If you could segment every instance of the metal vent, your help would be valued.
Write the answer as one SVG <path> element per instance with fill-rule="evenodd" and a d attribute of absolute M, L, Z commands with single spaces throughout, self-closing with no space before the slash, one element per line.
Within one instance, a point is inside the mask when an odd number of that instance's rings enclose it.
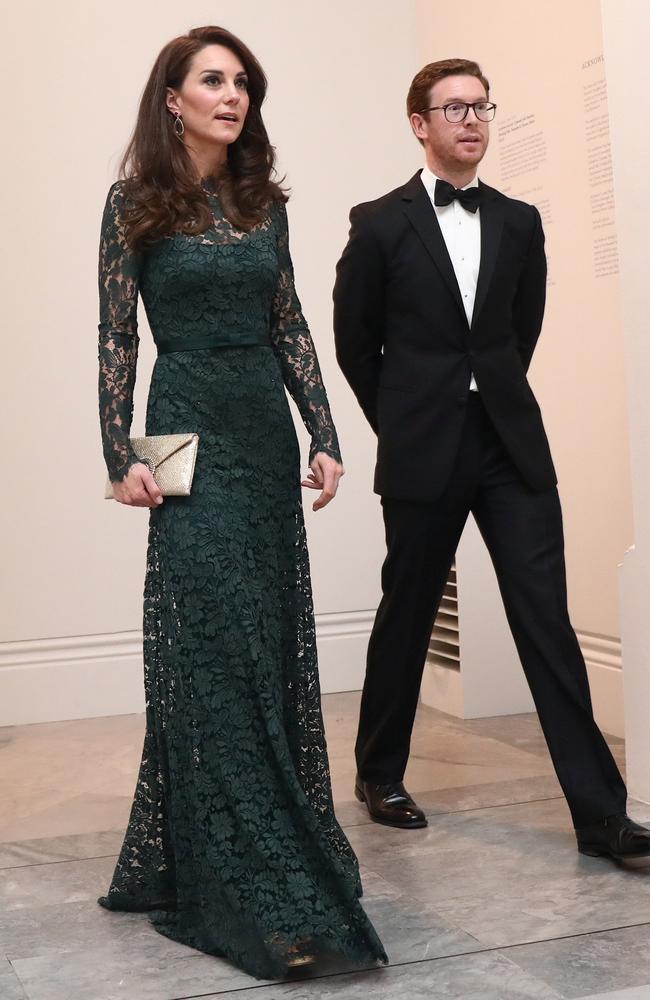
<path fill-rule="evenodd" d="M 460 671 L 460 646 L 456 573 L 456 567 L 454 562 L 450 571 L 434 626 L 428 649 L 427 661 L 449 669 Z"/>

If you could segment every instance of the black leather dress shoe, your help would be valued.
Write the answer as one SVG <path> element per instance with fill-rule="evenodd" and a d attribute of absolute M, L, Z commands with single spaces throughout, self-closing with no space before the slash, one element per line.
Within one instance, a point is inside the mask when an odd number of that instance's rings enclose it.
<path fill-rule="evenodd" d="M 363 781 L 357 776 L 355 783 L 355 795 L 358 800 L 366 804 L 371 819 L 378 823 L 392 827 L 413 829 L 426 827 L 428 824 L 424 813 L 417 805 L 405 789 L 402 782 L 398 782 L 379 784 Z"/>
<path fill-rule="evenodd" d="M 579 852 L 592 857 L 606 856 L 628 867 L 650 867 L 650 830 L 636 823 L 623 813 L 607 817 L 599 823 L 576 829 L 576 833 Z"/>

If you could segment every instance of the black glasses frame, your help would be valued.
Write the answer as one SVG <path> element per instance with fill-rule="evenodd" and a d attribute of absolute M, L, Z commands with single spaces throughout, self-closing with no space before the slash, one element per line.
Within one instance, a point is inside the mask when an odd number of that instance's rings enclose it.
<path fill-rule="evenodd" d="M 493 120 L 495 115 L 497 106 L 495 103 L 487 101 L 481 101 L 470 103 L 459 101 L 453 101 L 446 105 L 442 106 L 434 106 L 422 110 L 418 113 L 423 114 L 435 110 L 443 110 L 446 120 L 451 123 L 456 124 L 464 122 L 471 108 L 477 119 L 486 123 Z M 456 105 L 464 105 L 465 109 L 465 113 L 462 118 L 451 122 L 447 115 L 447 109 Z M 476 107 L 483 104 L 488 104 L 488 110 L 492 112 L 491 118 L 485 120 L 480 118 L 476 111 Z"/>

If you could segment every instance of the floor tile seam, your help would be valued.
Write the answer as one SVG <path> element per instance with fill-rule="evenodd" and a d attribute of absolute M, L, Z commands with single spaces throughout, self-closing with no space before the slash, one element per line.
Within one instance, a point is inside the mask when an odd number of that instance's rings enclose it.
<path fill-rule="evenodd" d="M 196 994 L 170 998 L 170 1000 L 203 1000 L 225 993 L 245 992 L 251 989 L 258 989 L 287 984 L 315 982 L 322 980 L 344 976 L 354 976 L 372 973 L 380 973 L 388 969 L 396 969 L 460 958 L 469 958 L 479 955 L 505 952 L 524 947 L 548 944 L 559 941 L 588 937 L 614 930 L 650 926 L 650 922 L 643 921 L 638 923 L 628 924 L 575 934 L 563 935 L 510 945 L 480 947 L 474 950 L 400 962 L 390 963 L 386 966 L 368 968 L 356 970 L 348 970 L 316 976 L 303 980 L 284 980 L 277 982 L 232 988 L 216 992 Z M 504 956 L 519 968 L 526 971 L 508 956 Z M 472 934 L 467 935 L 477 941 Z"/>
<path fill-rule="evenodd" d="M 9 871 L 20 870 L 33 867 L 41 867 L 72 863 L 85 862 L 96 860 L 115 858 L 119 857 L 119 852 L 112 854 L 79 858 L 71 858 L 29 863 L 29 864 L 0 867 L 0 872 Z"/>
<path fill-rule="evenodd" d="M 491 743 L 502 749 L 510 751 L 512 755 L 516 755 L 518 759 L 514 761 L 507 761 L 508 765 L 515 764 L 533 766 L 548 766 L 550 762 L 549 753 L 547 747 L 542 748 L 538 751 L 517 746 L 497 739 L 491 736 L 479 736 L 462 733 L 464 739 L 477 739 L 484 743 Z M 438 755 L 429 756 L 422 754 L 412 753 L 410 759 L 426 762 L 437 762 L 452 767 L 473 767 L 480 768 L 501 767 L 505 766 L 503 762 L 497 762 L 487 763 L 482 760 L 447 759 Z M 482 746 L 481 748 L 487 753 L 493 748 Z"/>
<path fill-rule="evenodd" d="M 428 817 L 451 815 L 458 815 L 470 812 L 479 812 L 494 809 L 500 809 L 513 806 L 537 804 L 543 802 L 552 801 L 563 798 L 562 794 L 555 796 L 551 796 L 534 799 L 518 800 L 511 802 L 480 806 L 475 806 L 459 809 L 442 810 L 424 813 Z M 0 866 L 0 872 L 48 865 L 72 863 L 82 861 L 100 860 L 118 856 L 118 852 L 113 854 L 76 858 L 57 859 L 52 861 L 32 862 L 27 864 Z M 369 819 L 356 823 L 341 823 L 342 829 L 357 829 L 362 827 L 378 825 L 373 820 Z M 109 830 L 101 832 L 117 832 Z"/>
<path fill-rule="evenodd" d="M 489 950 L 501 952 L 547 944 L 560 941 L 571 940 L 605 934 L 611 932 L 636 928 L 650 927 L 650 921 L 644 920 L 642 921 L 625 924 L 618 924 L 589 931 L 578 932 L 558 935 L 557 937 L 552 937 L 492 947 Z"/>
<path fill-rule="evenodd" d="M 563 799 L 563 794 L 550 796 L 534 799 L 517 800 L 512 802 L 495 804 L 482 806 L 474 806 L 466 808 L 445 810 L 429 812 L 424 810 L 426 817 L 432 817 L 450 815 L 457 815 L 469 812 L 479 812 L 494 809 L 499 809 L 522 805 L 529 805 L 538 803 Z M 358 823 L 341 823 L 342 829 L 355 829 L 365 826 L 380 825 L 369 819 Z"/>
<path fill-rule="evenodd" d="M 6 956 L 12 971 L 25 995 L 26 1000 L 29 1000 L 29 994 L 27 988 L 27 986 L 16 969 L 14 965 L 12 960 L 7 956 Z"/>
<path fill-rule="evenodd" d="M 244 993 L 248 990 L 315 982 L 345 976 L 353 976 L 369 974 L 378 974 L 391 969 L 398 969 L 461 958 L 471 958 L 475 956 L 501 952 L 511 947 L 522 947 L 522 945 L 506 946 L 489 946 L 481 947 L 477 938 L 467 932 L 463 932 L 478 943 L 479 947 L 471 951 L 463 951 L 420 959 L 414 959 L 398 962 L 390 962 L 385 966 L 379 966 L 328 973 L 303 979 L 280 980 L 268 983 L 258 983 L 248 986 L 232 987 L 216 992 L 187 995 L 171 998 L 169 1000 L 203 1000 L 229 993 Z M 562 940 L 558 939 L 546 939 L 540 942 Z M 511 959 L 508 959 L 513 964 L 518 964 Z M 629 926 L 645 926 L 643 924 Z M 592 933 L 602 933 L 602 931 Z"/>
<path fill-rule="evenodd" d="M 509 738 L 493 731 L 482 731 L 482 723 L 495 723 L 509 716 L 491 716 L 490 717 L 470 719 L 460 719 L 456 717 L 434 720 L 417 719 L 414 728 L 414 743 L 419 738 L 426 737 L 430 730 L 425 729 L 427 722 L 438 721 L 439 735 L 444 738 L 445 731 L 451 731 L 455 735 L 465 738 L 475 738 L 481 740 L 488 740 L 510 749 L 537 756 L 548 754 L 545 738 L 541 726 L 537 723 L 538 728 L 522 737 L 524 741 L 529 741 L 538 745 L 534 748 L 526 747 L 514 741 L 516 737 Z M 529 714 L 538 720 L 538 713 L 534 712 Z M 418 728 L 422 728 L 423 732 L 419 733 Z"/>
<path fill-rule="evenodd" d="M 465 951 L 422 959 L 391 963 L 385 966 L 372 967 L 355 970 L 347 970 L 310 977 L 306 979 L 281 980 L 268 983 L 257 983 L 246 986 L 231 988 L 216 992 L 187 995 L 170 998 L 170 1000 L 207 1000 L 228 993 L 243 993 L 252 989 L 261 989 L 289 985 L 304 984 L 346 976 L 357 976 L 371 974 L 380 974 L 392 969 L 399 969 L 447 960 L 486 954 L 502 950 L 498 948 L 486 947 L 476 949 L 469 952 Z"/>
<path fill-rule="evenodd" d="M 614 930 L 650 926 L 650 922 L 643 921 L 637 923 L 621 925 L 577 934 L 572 934 L 509 945 L 479 947 L 471 951 L 463 951 L 427 958 L 391 963 L 387 966 L 373 967 L 355 970 L 348 970 L 315 976 L 303 980 L 297 979 L 284 980 L 265 983 L 256 982 L 249 985 L 238 987 L 229 987 L 223 990 L 205 993 L 177 996 L 169 1000 L 207 1000 L 228 993 L 244 993 L 251 990 L 303 983 L 317 982 L 325 979 L 381 973 L 387 969 L 398 969 L 461 958 L 472 958 L 472 956 L 513 951 L 518 948 L 548 944 L 559 941 L 588 937 Z M 11 959 L 6 957 L 21 986 L 27 995 L 27 989 Z M 504 955 L 510 961 L 519 968 L 525 971 L 514 959 Z M 467 935 L 477 941 L 472 934 Z"/>

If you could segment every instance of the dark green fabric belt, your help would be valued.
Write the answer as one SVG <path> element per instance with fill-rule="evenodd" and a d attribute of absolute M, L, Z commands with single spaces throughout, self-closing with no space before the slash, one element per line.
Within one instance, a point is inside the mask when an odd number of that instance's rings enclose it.
<path fill-rule="evenodd" d="M 158 355 L 170 353 L 201 350 L 217 348 L 260 346 L 271 347 L 271 342 L 268 334 L 261 332 L 239 332 L 235 334 L 217 333 L 185 337 L 171 338 L 158 337 L 156 343 Z"/>

